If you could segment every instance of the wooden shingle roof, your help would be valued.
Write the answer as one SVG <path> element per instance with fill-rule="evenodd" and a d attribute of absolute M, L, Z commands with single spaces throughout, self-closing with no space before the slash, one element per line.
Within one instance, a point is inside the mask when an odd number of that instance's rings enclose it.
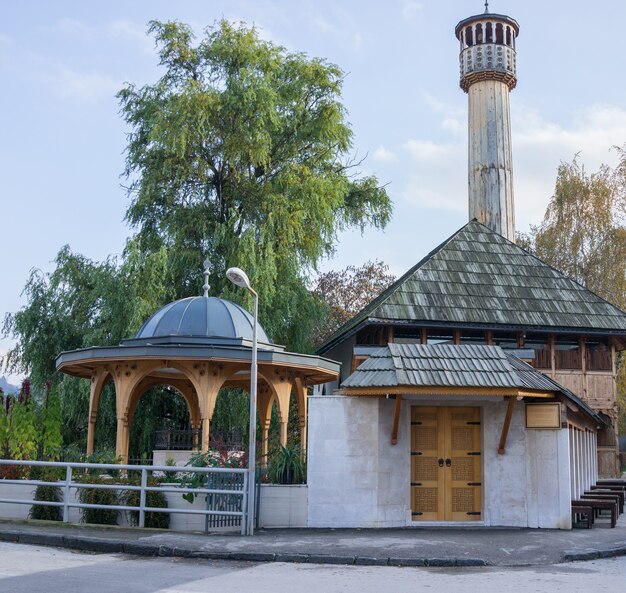
<path fill-rule="evenodd" d="M 319 349 L 320 354 L 328 350 L 366 322 L 426 324 L 438 324 L 461 327 L 503 327 L 525 329 L 546 329 L 626 335 L 626 313 L 487 227 L 473 219 L 423 259 L 330 337 Z"/>

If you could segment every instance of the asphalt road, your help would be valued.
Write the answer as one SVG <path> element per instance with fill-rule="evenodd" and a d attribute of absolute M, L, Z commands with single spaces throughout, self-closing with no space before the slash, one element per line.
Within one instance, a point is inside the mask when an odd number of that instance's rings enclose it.
<path fill-rule="evenodd" d="M 240 593 L 247 590 L 256 593 L 296 592 L 335 593 L 343 592 L 376 593 L 389 590 L 395 593 L 429 591 L 499 593 L 506 591 L 517 593 L 587 593 L 595 591 L 623 591 L 626 569 L 626 557 L 577 563 L 523 568 L 410 568 L 271 563 L 264 564 L 164 558 L 140 558 L 121 555 L 82 553 L 59 549 L 0 542 L 0 593 L 194 593 L 216 591 L 220 593 Z"/>

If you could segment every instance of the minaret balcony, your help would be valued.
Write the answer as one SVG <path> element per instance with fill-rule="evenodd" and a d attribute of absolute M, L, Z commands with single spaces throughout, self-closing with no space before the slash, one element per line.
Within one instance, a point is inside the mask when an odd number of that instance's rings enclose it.
<path fill-rule="evenodd" d="M 503 81 L 508 85 L 510 89 L 514 88 L 516 83 L 516 54 L 514 49 L 497 43 L 486 43 L 465 48 L 460 54 L 460 64 L 461 88 L 466 91 L 475 81 L 492 79 Z"/>

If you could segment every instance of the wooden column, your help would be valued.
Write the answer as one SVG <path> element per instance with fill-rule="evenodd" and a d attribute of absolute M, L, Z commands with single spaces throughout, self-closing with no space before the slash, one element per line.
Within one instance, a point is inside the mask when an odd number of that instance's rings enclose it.
<path fill-rule="evenodd" d="M 218 363 L 208 362 L 201 362 L 187 363 L 179 362 L 175 364 L 172 362 L 171 366 L 183 372 L 193 385 L 197 394 L 198 400 L 200 417 L 202 422 L 202 434 L 200 446 L 201 451 L 206 453 L 209 449 L 210 431 L 210 424 L 219 392 L 229 376 L 246 367 L 242 365 L 230 365 L 226 366 Z"/>
<path fill-rule="evenodd" d="M 292 386 L 291 378 L 277 368 L 271 376 L 270 381 L 271 387 L 276 397 L 277 405 L 277 409 L 280 425 L 280 442 L 282 446 L 286 446 L 287 442 L 287 433 L 289 413 L 289 408 Z"/>
<path fill-rule="evenodd" d="M 394 417 L 392 429 L 391 440 L 391 445 L 396 445 L 398 440 L 397 438 L 399 426 L 401 411 L 402 398 L 401 394 L 396 396 L 395 404 Z"/>
<path fill-rule="evenodd" d="M 108 370 L 112 377 L 115 385 L 116 395 L 116 411 L 117 423 L 116 446 L 116 456 L 121 458 L 124 464 L 128 459 L 129 428 L 129 413 L 133 392 L 140 382 L 145 377 L 153 370 L 164 364 L 156 360 L 143 363 L 133 362 L 121 362 L 111 365 Z"/>
<path fill-rule="evenodd" d="M 273 400 L 273 395 L 270 391 L 267 385 L 258 385 L 257 404 L 257 409 L 261 430 L 261 458 L 263 463 L 267 462 L 269 450 L 269 432 Z"/>
<path fill-rule="evenodd" d="M 87 446 L 86 452 L 88 456 L 94 453 L 94 444 L 95 426 L 97 419 L 100 397 L 108 376 L 107 368 L 98 368 L 91 377 L 90 390 L 89 417 L 88 423 Z"/>
<path fill-rule="evenodd" d="M 508 398 L 508 405 L 504 423 L 503 426 L 500 440 L 498 449 L 498 453 L 502 455 L 505 451 L 506 443 L 512 417 L 514 410 L 516 404 L 517 398 L 513 396 Z"/>
<path fill-rule="evenodd" d="M 296 378 L 294 381 L 294 386 L 297 399 L 299 420 L 300 436 L 300 441 L 301 451 L 304 452 L 307 447 L 307 407 L 308 403 L 307 394 L 307 388 L 302 378 Z"/>

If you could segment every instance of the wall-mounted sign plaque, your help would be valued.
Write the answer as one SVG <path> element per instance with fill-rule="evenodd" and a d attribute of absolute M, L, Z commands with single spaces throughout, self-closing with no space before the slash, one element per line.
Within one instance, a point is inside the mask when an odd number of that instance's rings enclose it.
<path fill-rule="evenodd" d="M 537 429 L 559 429 L 561 426 L 561 405 L 558 401 L 554 403 L 544 403 L 538 404 L 532 403 L 526 404 L 526 427 Z"/>

